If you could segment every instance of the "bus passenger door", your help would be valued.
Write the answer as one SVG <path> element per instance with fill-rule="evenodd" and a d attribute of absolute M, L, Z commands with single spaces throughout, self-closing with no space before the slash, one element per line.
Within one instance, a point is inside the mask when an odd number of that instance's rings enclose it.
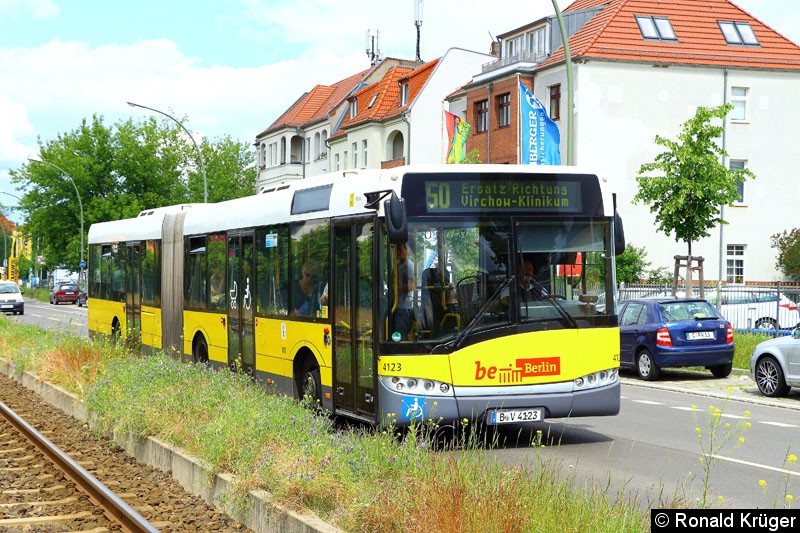
<path fill-rule="evenodd" d="M 255 359 L 254 340 L 254 326 L 255 306 L 254 297 L 255 285 L 253 275 L 253 236 L 251 232 L 247 234 L 229 234 L 227 254 L 228 262 L 227 268 L 228 276 L 227 318 L 228 344 L 228 365 L 233 369 L 238 369 L 253 376 Z"/>
<path fill-rule="evenodd" d="M 142 242 L 132 242 L 126 244 L 125 263 L 125 294 L 127 334 L 127 338 L 134 342 L 139 342 L 141 338 L 142 323 L 141 322 L 141 266 Z"/>
<path fill-rule="evenodd" d="M 334 248 L 333 285 L 330 293 L 333 312 L 334 403 L 336 411 L 345 411 L 373 419 L 376 411 L 376 367 L 374 347 L 374 266 L 373 233 L 374 223 L 370 221 L 339 223 L 334 227 Z"/>

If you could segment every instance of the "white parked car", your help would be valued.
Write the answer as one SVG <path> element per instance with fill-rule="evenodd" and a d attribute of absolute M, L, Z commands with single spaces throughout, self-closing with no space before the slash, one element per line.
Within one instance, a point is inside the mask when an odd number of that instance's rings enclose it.
<path fill-rule="evenodd" d="M 17 284 L 12 281 L 0 281 L 0 311 L 5 313 L 24 314 L 24 300 L 21 292 Z"/>
<path fill-rule="evenodd" d="M 800 314 L 797 304 L 782 294 L 778 295 L 775 290 L 749 289 L 722 290 L 720 312 L 732 324 L 735 329 L 751 329 L 774 330 L 778 327 L 785 330 L 791 330 L 800 325 Z M 711 304 L 716 305 L 717 296 L 716 291 L 707 291 L 705 297 Z"/>
<path fill-rule="evenodd" d="M 785 396 L 789 391 L 791 387 L 800 387 L 800 329 L 794 329 L 791 335 L 779 337 L 759 343 L 755 348 L 750 359 L 750 371 L 752 379 L 756 382 L 760 392 L 766 396 L 773 397 Z"/>

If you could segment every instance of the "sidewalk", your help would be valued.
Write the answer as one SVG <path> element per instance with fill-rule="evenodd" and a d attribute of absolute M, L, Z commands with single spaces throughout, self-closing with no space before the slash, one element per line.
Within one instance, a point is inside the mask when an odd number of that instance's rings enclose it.
<path fill-rule="evenodd" d="M 749 403 L 782 407 L 789 409 L 800 410 L 800 389 L 792 388 L 788 396 L 780 398 L 769 398 L 760 393 L 756 384 L 751 378 L 748 371 L 734 369 L 730 376 L 720 379 L 713 377 L 709 371 L 694 371 L 679 369 L 662 369 L 662 373 L 658 381 L 650 382 L 639 379 L 635 372 L 630 370 L 623 370 L 621 374 L 621 382 L 626 385 L 655 388 L 680 392 L 689 392 L 715 398 L 735 400 Z"/>

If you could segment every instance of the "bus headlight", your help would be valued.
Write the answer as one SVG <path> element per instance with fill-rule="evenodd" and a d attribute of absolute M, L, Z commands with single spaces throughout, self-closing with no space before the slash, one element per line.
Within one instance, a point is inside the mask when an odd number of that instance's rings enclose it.
<path fill-rule="evenodd" d="M 390 390 L 397 392 L 413 394 L 425 396 L 453 396 L 452 388 L 451 384 L 434 380 L 395 376 L 379 376 L 380 380 L 383 385 Z"/>
<path fill-rule="evenodd" d="M 574 386 L 576 390 L 584 390 L 602 387 L 612 384 L 618 380 L 618 368 L 613 368 L 611 369 L 603 370 L 582 376 L 574 380 Z"/>

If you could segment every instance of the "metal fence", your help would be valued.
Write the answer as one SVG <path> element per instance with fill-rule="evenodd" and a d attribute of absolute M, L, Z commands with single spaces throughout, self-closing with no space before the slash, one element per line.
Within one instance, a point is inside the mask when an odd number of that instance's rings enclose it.
<path fill-rule="evenodd" d="M 692 285 L 692 297 L 701 297 L 713 304 L 723 317 L 730 321 L 734 328 L 740 331 L 754 331 L 775 335 L 787 334 L 796 327 L 800 327 L 800 312 L 797 307 L 800 300 L 800 284 L 794 283 L 777 282 L 770 284 L 724 285 L 720 288 L 715 285 L 707 285 L 703 287 Z M 686 284 L 679 284 L 674 293 L 673 285 L 635 284 L 623 284 L 618 289 L 620 300 L 635 298 L 662 297 L 687 297 Z"/>

